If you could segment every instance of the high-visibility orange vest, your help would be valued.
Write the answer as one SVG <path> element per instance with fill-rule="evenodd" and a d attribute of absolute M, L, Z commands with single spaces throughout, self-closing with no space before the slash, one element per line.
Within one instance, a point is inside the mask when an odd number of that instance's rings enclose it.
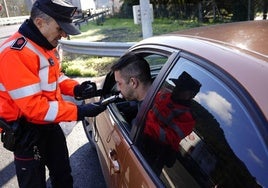
<path fill-rule="evenodd" d="M 63 100 L 62 94 L 73 96 L 73 87 L 79 83 L 70 79 L 60 72 L 60 68 L 59 57 L 56 49 L 50 50 L 45 49 L 39 46 L 35 43 L 17 32 L 1 45 L 0 50 L 0 116 L 7 121 L 13 121 L 23 116 L 30 122 L 39 124 L 57 123 L 63 121 L 72 121 L 77 120 L 77 108 L 75 104 Z"/>
<path fill-rule="evenodd" d="M 190 111 L 189 107 L 176 103 L 171 100 L 171 92 L 159 92 L 156 97 L 152 108 L 148 113 L 144 130 L 144 134 L 148 136 L 157 142 L 167 145 L 171 146 L 172 150 L 179 151 L 179 144 L 182 139 L 191 133 L 196 123 Z"/>

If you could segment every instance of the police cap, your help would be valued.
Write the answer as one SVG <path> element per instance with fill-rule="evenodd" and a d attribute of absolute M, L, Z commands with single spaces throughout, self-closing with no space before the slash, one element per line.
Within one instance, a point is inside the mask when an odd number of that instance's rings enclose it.
<path fill-rule="evenodd" d="M 194 92 L 194 96 L 195 95 L 199 92 L 201 85 L 201 84 L 198 80 L 194 79 L 191 75 L 184 71 L 177 79 L 173 78 L 169 79 L 176 85 L 175 89 L 179 91 L 185 91 L 189 90 Z"/>
<path fill-rule="evenodd" d="M 68 2 L 63 0 L 36 0 L 34 4 L 32 5 L 34 6 L 41 10 L 43 12 L 55 19 L 55 20 L 58 24 L 63 30 L 66 33 L 70 35 L 76 35 L 81 33 L 75 26 L 72 22 L 72 18 L 77 8 Z"/>

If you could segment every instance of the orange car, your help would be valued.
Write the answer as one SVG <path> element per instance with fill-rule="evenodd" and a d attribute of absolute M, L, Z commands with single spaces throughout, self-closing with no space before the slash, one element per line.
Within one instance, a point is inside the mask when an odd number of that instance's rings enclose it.
<path fill-rule="evenodd" d="M 138 111 L 135 111 L 135 101 L 127 101 L 123 99 L 117 99 L 110 103 L 104 112 L 93 118 L 86 118 L 83 123 L 87 135 L 91 143 L 95 145 L 106 182 L 108 187 L 268 187 L 268 98 L 268 87 L 266 83 L 268 79 L 268 21 L 248 21 L 203 27 L 145 39 L 132 47 L 125 53 L 134 52 L 144 57 L 150 64 L 153 83 L 150 90 Z M 199 92 L 192 101 L 192 109 L 196 122 L 193 131 L 181 141 L 173 164 L 164 166 L 160 175 L 156 174 L 144 156 L 141 139 L 148 112 L 153 106 L 157 93 L 163 89 L 173 90 L 174 84 L 169 78 L 177 78 L 184 71 L 188 73 L 203 85 Z M 102 96 L 93 98 L 85 102 L 102 100 L 117 93 L 116 85 L 112 71 L 103 81 L 102 89 Z M 131 121 L 136 116 L 136 123 L 132 125 Z"/>

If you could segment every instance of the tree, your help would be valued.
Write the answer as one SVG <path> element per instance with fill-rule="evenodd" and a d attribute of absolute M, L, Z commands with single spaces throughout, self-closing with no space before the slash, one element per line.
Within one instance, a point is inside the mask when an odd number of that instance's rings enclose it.
<path fill-rule="evenodd" d="M 119 15 L 120 17 L 129 18 L 133 18 L 133 14 L 132 7 L 133 5 L 137 5 L 139 4 L 139 0 L 122 0 L 123 2 L 123 3 L 120 9 Z"/>
<path fill-rule="evenodd" d="M 268 4 L 268 0 L 150 0 L 150 3 L 153 4 L 154 14 L 155 18 L 183 19 L 197 19 L 201 21 L 207 21 L 209 17 L 209 19 L 215 21 L 219 20 L 224 21 L 231 16 L 231 21 L 236 21 L 253 20 L 257 12 L 263 12 L 263 19 L 267 19 Z M 123 0 L 123 5 L 121 9 L 123 14 L 129 17 L 133 17 L 132 12 L 132 6 L 139 4 L 139 0 Z"/>

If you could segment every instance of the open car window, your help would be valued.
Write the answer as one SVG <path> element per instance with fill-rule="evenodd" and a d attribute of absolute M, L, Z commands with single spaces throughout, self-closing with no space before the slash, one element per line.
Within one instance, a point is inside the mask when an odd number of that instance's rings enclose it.
<path fill-rule="evenodd" d="M 138 112 L 138 107 L 139 105 L 137 101 L 127 101 L 124 99 L 120 99 L 119 97 L 114 103 L 110 105 L 113 111 L 115 116 L 117 116 L 117 119 L 120 119 L 121 125 L 123 127 L 121 127 L 124 132 L 125 130 L 127 134 L 130 134 L 132 127 L 132 123 Z M 159 72 L 167 60 L 167 57 L 165 56 L 155 54 L 151 54 L 145 53 L 147 54 L 141 54 L 146 60 L 149 63 L 151 72 L 152 82 L 157 76 Z M 119 93 L 117 89 L 116 82 L 115 82 L 113 73 L 110 73 L 109 77 L 106 79 L 105 84 L 105 93 L 104 98 L 106 98 L 115 94 Z M 106 89 L 109 88 L 109 90 Z"/>

